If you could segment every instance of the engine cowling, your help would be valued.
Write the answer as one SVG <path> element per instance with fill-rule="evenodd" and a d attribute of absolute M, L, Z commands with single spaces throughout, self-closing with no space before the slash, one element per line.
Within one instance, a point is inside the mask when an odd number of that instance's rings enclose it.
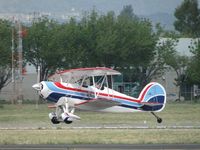
<path fill-rule="evenodd" d="M 50 118 L 52 123 L 55 124 L 59 124 L 61 122 L 59 121 L 58 120 L 55 113 L 53 112 L 51 113 L 49 113 L 49 118 Z"/>
<path fill-rule="evenodd" d="M 69 117 L 70 116 L 65 113 L 62 113 L 61 116 L 63 121 L 67 124 L 69 124 L 73 122 L 73 119 Z"/>

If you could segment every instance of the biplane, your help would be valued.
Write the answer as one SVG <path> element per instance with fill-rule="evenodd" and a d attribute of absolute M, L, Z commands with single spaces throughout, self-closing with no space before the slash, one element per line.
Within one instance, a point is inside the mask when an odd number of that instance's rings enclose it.
<path fill-rule="evenodd" d="M 76 108 L 86 110 L 108 112 L 133 112 L 137 111 L 142 112 L 151 112 L 156 118 L 158 123 L 162 123 L 162 119 L 154 113 L 162 111 L 165 106 L 166 102 L 166 94 L 165 90 L 161 84 L 154 82 L 147 84 L 140 93 L 138 98 L 133 97 L 119 92 L 113 89 L 113 76 L 120 75 L 122 74 L 115 70 L 109 68 L 103 67 L 95 67 L 93 68 L 84 68 L 74 69 L 62 71 L 51 76 L 50 76 L 48 81 L 44 81 L 37 83 L 32 86 L 38 92 L 41 97 L 49 101 L 54 103 L 53 107 L 55 107 L 55 112 L 50 113 L 49 117 L 53 124 L 57 124 L 61 122 L 68 124 L 72 123 L 74 120 L 78 120 L 81 118 L 74 114 Z"/>

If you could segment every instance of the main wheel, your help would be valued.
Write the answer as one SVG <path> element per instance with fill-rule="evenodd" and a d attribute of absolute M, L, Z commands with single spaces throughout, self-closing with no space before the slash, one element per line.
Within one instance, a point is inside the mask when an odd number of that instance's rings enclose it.
<path fill-rule="evenodd" d="M 65 113 L 62 113 L 61 116 L 63 120 L 66 124 L 68 124 L 72 123 L 72 120 L 68 117 L 70 116 Z"/>
<path fill-rule="evenodd" d="M 53 117 L 51 120 L 52 123 L 55 124 L 59 124 L 60 123 L 57 118 L 58 117 Z"/>
<path fill-rule="evenodd" d="M 64 121 L 66 124 L 71 124 L 72 122 L 73 121 L 69 121 L 67 117 Z"/>

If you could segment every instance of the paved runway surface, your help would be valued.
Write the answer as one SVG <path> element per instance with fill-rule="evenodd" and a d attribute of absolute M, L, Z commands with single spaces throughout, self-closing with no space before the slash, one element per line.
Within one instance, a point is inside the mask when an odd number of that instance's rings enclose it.
<path fill-rule="evenodd" d="M 111 150 L 117 149 L 128 150 L 126 149 L 148 150 L 199 150 L 200 148 L 200 144 L 143 144 L 145 145 L 141 144 L 85 144 L 79 145 L 79 144 L 77 145 L 0 145 L 0 150 L 96 150 L 102 150 L 107 149 Z"/>

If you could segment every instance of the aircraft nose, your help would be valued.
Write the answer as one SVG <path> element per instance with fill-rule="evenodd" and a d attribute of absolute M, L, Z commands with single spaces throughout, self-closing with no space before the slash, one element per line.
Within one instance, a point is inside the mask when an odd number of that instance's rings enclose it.
<path fill-rule="evenodd" d="M 41 83 L 37 83 L 32 86 L 34 89 L 38 91 L 41 90 Z"/>

